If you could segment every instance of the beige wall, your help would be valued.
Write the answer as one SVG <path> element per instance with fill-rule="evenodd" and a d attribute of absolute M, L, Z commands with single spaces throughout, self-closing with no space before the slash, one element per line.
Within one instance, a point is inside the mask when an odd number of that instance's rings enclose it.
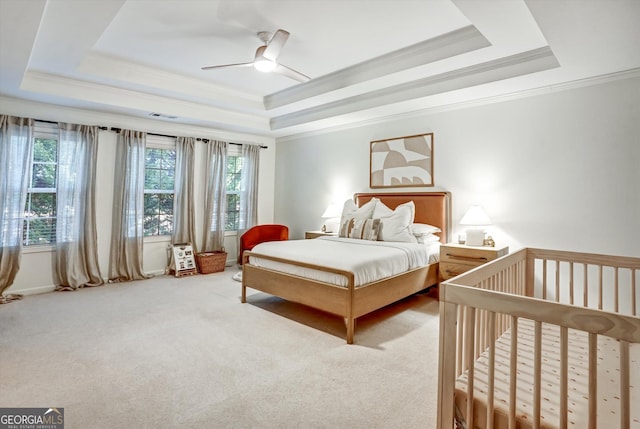
<path fill-rule="evenodd" d="M 257 143 L 268 146 L 262 150 L 259 169 L 259 198 L 258 219 L 259 223 L 273 223 L 274 170 L 276 146 L 273 139 L 248 135 L 224 133 L 217 130 L 168 123 L 122 116 L 105 114 L 4 98 L 0 97 L 0 109 L 2 113 L 39 119 L 91 124 L 134 129 L 170 135 L 179 135 Z M 114 174 L 119 171 L 115 165 L 116 133 L 111 131 L 101 131 L 99 135 L 96 195 L 98 254 L 100 267 L 103 278 L 107 278 L 108 270 L 111 229 Z M 53 248 L 30 247 L 24 248 L 20 270 L 9 293 L 39 293 L 53 290 L 55 282 L 53 268 Z M 167 263 L 167 247 L 171 242 L 166 238 L 147 238 L 144 245 L 143 266 L 147 274 L 163 274 Z M 204 143 L 196 142 L 195 178 L 195 194 L 200 196 L 196 201 L 196 240 L 199 244 L 202 240 L 202 223 L 204 207 Z M 236 251 L 236 236 L 234 234 L 226 236 L 225 243 L 229 264 L 234 263 Z"/>

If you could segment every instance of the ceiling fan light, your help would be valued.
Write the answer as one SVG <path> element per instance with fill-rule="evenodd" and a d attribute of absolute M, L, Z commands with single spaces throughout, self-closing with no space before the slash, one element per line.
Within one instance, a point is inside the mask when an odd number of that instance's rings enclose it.
<path fill-rule="evenodd" d="M 278 64 L 274 61 L 273 61 L 263 58 L 254 61 L 254 68 L 259 71 L 264 72 L 270 72 L 274 70 Z"/>

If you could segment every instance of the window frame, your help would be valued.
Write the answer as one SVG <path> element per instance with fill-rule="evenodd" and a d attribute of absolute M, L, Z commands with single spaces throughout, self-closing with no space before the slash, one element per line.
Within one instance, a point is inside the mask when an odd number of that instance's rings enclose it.
<path fill-rule="evenodd" d="M 171 137 L 159 136 L 147 134 L 145 149 L 145 177 L 147 168 L 146 161 L 146 150 L 149 149 L 172 150 L 175 152 L 177 147 L 176 143 L 178 139 Z M 174 229 L 173 220 L 171 233 L 164 235 L 157 234 L 149 235 L 144 235 L 144 225 L 143 228 L 143 239 L 145 242 L 164 241 L 171 241 Z M 147 194 L 171 194 L 174 198 L 174 204 L 172 208 L 172 218 L 175 219 L 175 184 L 173 190 L 159 190 L 143 189 L 142 199 L 144 205 L 144 200 Z M 174 162 L 173 170 L 175 181 L 175 170 L 176 166 Z M 143 212 L 143 223 L 145 215 Z"/>
<path fill-rule="evenodd" d="M 39 121 L 34 121 L 32 140 L 33 147 L 29 167 L 29 183 L 25 202 L 23 222 L 23 236 L 22 245 L 24 253 L 34 253 L 54 250 L 56 246 L 56 238 L 55 233 L 50 237 L 51 243 L 42 243 L 28 244 L 30 227 L 32 220 L 39 219 L 47 219 L 51 220 L 55 223 L 57 216 L 57 209 L 56 204 L 57 192 L 59 140 L 58 124 Z M 54 194 L 54 216 L 44 217 L 34 217 L 28 216 L 31 199 L 32 194 Z M 34 165 L 44 165 L 46 164 L 50 165 L 55 164 L 54 188 L 42 188 L 33 186 Z M 34 157 L 36 156 L 35 147 L 37 139 L 52 140 L 56 140 L 56 157 L 55 162 L 34 161 Z"/>
<path fill-rule="evenodd" d="M 227 150 L 227 170 L 226 172 L 227 176 L 225 179 L 225 185 L 229 180 L 229 169 L 228 171 L 229 158 L 234 157 L 238 158 L 242 158 L 242 150 L 241 145 L 229 144 Z M 227 221 L 227 217 L 229 212 L 228 204 L 225 214 L 225 227 L 224 236 L 236 236 L 238 232 L 238 228 L 226 230 Z M 226 187 L 225 192 L 226 195 L 233 194 L 239 195 L 241 191 L 230 191 Z M 233 211 L 239 213 L 239 209 L 238 211 Z"/>

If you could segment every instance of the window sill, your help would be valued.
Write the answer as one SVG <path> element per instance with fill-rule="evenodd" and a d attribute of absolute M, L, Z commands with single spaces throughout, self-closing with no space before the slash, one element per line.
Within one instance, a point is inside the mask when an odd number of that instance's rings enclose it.
<path fill-rule="evenodd" d="M 25 254 L 54 252 L 57 248 L 53 245 L 33 245 L 29 246 L 23 246 L 22 249 L 22 253 Z"/>

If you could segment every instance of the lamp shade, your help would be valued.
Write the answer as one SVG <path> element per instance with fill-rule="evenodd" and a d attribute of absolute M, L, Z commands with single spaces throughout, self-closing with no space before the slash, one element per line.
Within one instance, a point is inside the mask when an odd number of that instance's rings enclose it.
<path fill-rule="evenodd" d="M 472 205 L 467 211 L 463 217 L 460 222 L 461 225 L 480 226 L 491 225 L 491 221 L 489 217 L 482 207 L 478 205 Z"/>
<path fill-rule="evenodd" d="M 334 204 L 330 204 L 326 209 L 324 212 L 321 217 L 327 219 L 340 217 L 342 213 L 342 207 L 338 205 Z"/>

